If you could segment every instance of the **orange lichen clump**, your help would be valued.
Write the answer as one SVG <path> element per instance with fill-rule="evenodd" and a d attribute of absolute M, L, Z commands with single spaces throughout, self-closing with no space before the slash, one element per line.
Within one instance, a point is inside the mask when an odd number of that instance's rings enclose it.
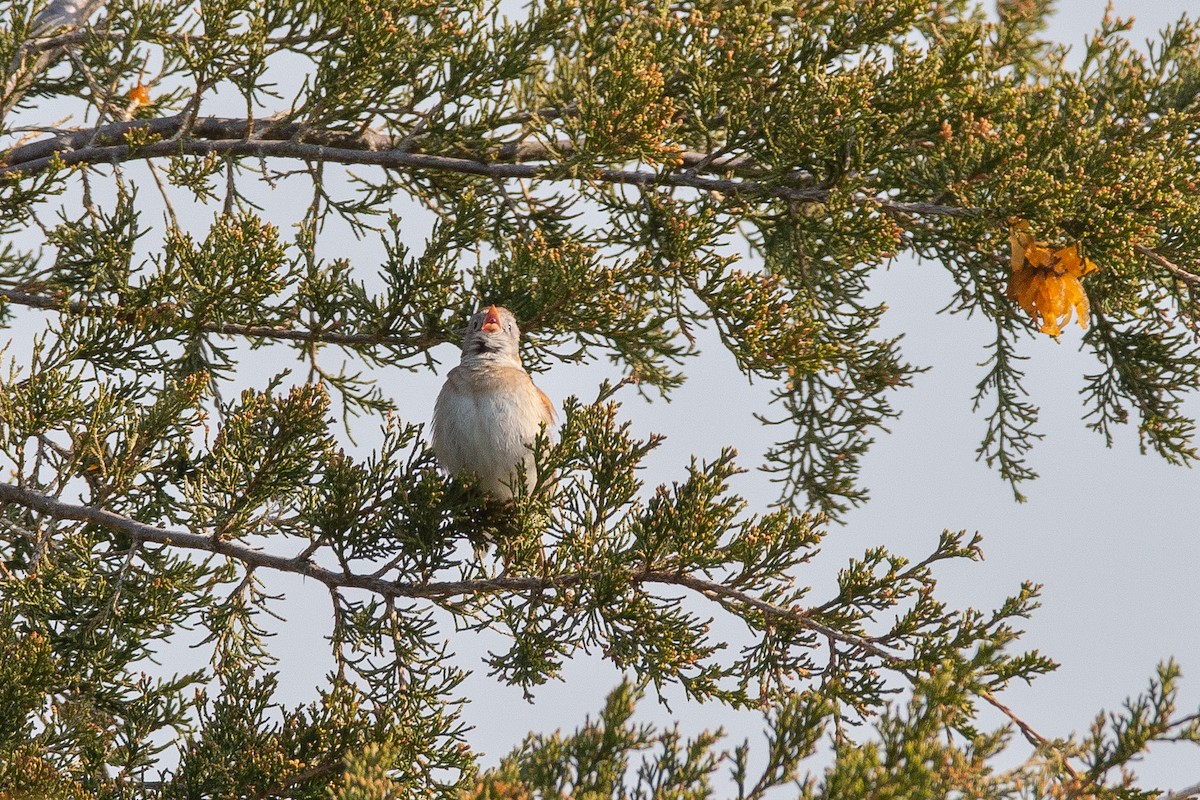
<path fill-rule="evenodd" d="M 1088 327 L 1089 301 L 1080 280 L 1084 276 L 1099 269 L 1096 264 L 1083 256 L 1078 242 L 1053 251 L 1037 243 L 1026 221 L 1014 220 L 1010 223 L 1011 273 L 1006 295 L 1030 315 L 1044 333 L 1057 337 L 1074 312 L 1082 329 Z"/>
<path fill-rule="evenodd" d="M 130 103 L 135 106 L 141 106 L 148 105 L 151 101 L 149 88 L 140 82 L 130 90 L 128 94 Z"/>

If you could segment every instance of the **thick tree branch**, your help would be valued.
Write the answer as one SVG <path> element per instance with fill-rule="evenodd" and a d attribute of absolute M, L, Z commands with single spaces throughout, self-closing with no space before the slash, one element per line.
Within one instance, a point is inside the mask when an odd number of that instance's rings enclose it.
<path fill-rule="evenodd" d="M 49 495 L 7 483 L 0 483 L 0 503 L 12 503 L 57 519 L 95 524 L 111 531 L 123 533 L 140 543 L 153 543 L 229 557 L 252 569 L 260 568 L 300 575 L 316 580 L 330 589 L 362 589 L 389 599 L 399 597 L 436 600 L 504 592 L 534 593 L 567 589 L 601 577 L 586 572 L 552 576 L 515 576 L 421 583 L 396 582 L 369 575 L 327 569 L 311 561 L 312 545 L 294 557 L 276 556 L 241 544 L 206 535 L 158 528 L 103 509 L 67 503 Z M 911 679 L 905 667 L 903 654 L 886 649 L 867 636 L 841 632 L 814 620 L 806 610 L 778 606 L 715 581 L 683 573 L 652 570 L 635 570 L 626 575 L 631 583 L 684 587 L 717 602 L 752 608 L 769 617 L 785 620 L 833 641 L 840 642 L 876 657 Z M 1053 750 L 1054 745 L 987 690 L 978 696 L 1009 718 L 1032 745 Z M 1183 800 L 1192 789 L 1166 796 L 1165 800 Z M 1079 773 L 1063 758 L 1064 768 L 1075 778 Z"/>
<path fill-rule="evenodd" d="M 159 528 L 100 508 L 71 504 L 36 491 L 0 482 L 0 502 L 16 504 L 60 520 L 70 520 L 98 525 L 108 530 L 125 534 L 140 542 L 158 544 L 226 556 L 251 567 L 291 573 L 311 578 L 329 587 L 361 589 L 387 596 L 440 599 L 459 595 L 495 592 L 566 588 L 579 583 L 583 576 L 573 575 L 547 579 L 515 576 L 486 579 L 418 584 L 402 583 L 327 569 L 306 558 L 289 557 L 271 554 L 234 542 L 196 533 Z"/>
<path fill-rule="evenodd" d="M 269 554 L 238 543 L 190 532 L 169 530 L 150 525 L 99 508 L 69 504 L 46 494 L 0 482 L 0 503 L 13 503 L 58 519 L 92 523 L 112 531 L 124 533 L 141 543 L 154 543 L 221 555 L 240 562 L 249 568 L 260 568 L 296 574 L 311 578 L 332 589 L 360 589 L 376 593 L 386 598 L 400 597 L 439 600 L 460 596 L 508 592 L 540 592 L 571 588 L 598 577 L 585 572 L 553 576 L 505 576 L 467 580 L 418 583 L 388 581 L 377 576 L 331 570 L 311 562 L 312 546 L 293 558 Z M 891 666 L 902 667 L 903 654 L 884 648 L 867 636 L 844 633 L 818 622 L 805 610 L 778 606 L 718 582 L 683 573 L 638 569 L 627 574 L 631 583 L 684 587 L 723 604 L 734 604 L 754 609 L 768 617 L 786 620 L 826 638 L 853 647 L 878 658 Z M 1050 742 L 986 690 L 979 696 L 1014 722 L 1029 742 L 1040 747 L 1051 747 Z M 1071 775 L 1078 774 L 1063 760 Z"/>
<path fill-rule="evenodd" d="M 680 169 L 662 173 L 646 169 L 600 169 L 571 173 L 549 162 L 574 148 L 572 141 L 557 141 L 553 147 L 533 140 L 494 147 L 481 158 L 466 158 L 410 152 L 398 146 L 401 140 L 370 131 L 352 134 L 309 130 L 299 123 L 268 119 L 205 117 L 188 122 L 185 115 L 150 119 L 117 122 L 62 134 L 15 147 L 0 155 L 0 177 L 34 175 L 60 165 L 100 164 L 181 156 L 229 155 L 380 166 L 386 169 L 447 172 L 500 179 L 576 179 L 637 186 L 677 186 L 730 195 L 773 197 L 799 202 L 824 203 L 830 199 L 830 191 L 817 185 L 814 176 L 797 171 L 783 181 L 758 179 L 765 171 L 748 158 L 689 151 L 678 154 Z M 858 199 L 894 215 L 976 217 L 979 209 L 865 196 Z M 336 344 L 367 345 L 385 341 L 368 334 L 313 336 L 304 332 L 261 328 L 253 334 L 230 325 L 227 332 L 303 341 L 329 341 Z M 1200 287 L 1200 276 L 1184 269 L 1148 247 L 1136 244 L 1134 250 L 1190 285 Z M 701 172 L 738 176 L 718 177 Z M 145 144 L 129 145 L 130 138 Z"/>
<path fill-rule="evenodd" d="M 505 576 L 469 580 L 416 583 L 389 581 L 376 576 L 328 569 L 310 561 L 311 548 L 295 557 L 275 555 L 214 536 L 160 528 L 99 508 L 67 503 L 49 495 L 11 484 L 0 483 L 0 503 L 12 503 L 57 519 L 91 523 L 112 531 L 126 534 L 141 543 L 152 543 L 224 556 L 240 562 L 249 568 L 260 568 L 301 575 L 315 580 L 332 589 L 362 589 L 382 596 L 440 600 L 458 596 L 510 592 L 540 592 L 570 588 L 598 577 L 586 572 L 552 576 Z M 837 631 L 813 619 L 805 610 L 784 608 L 711 580 L 681 573 L 637 569 L 627 575 L 631 583 L 682 586 L 710 598 L 754 608 L 768 616 L 786 620 L 829 639 L 860 649 L 894 664 L 902 656 L 878 645 L 868 637 Z"/>
<path fill-rule="evenodd" d="M 35 53 L 80 45 L 95 40 L 111 43 L 133 42 L 137 44 L 152 44 L 166 42 L 193 44 L 212 42 L 212 38 L 199 33 L 162 30 L 154 30 L 151 38 L 121 31 L 77 28 L 61 34 L 28 40 L 23 46 L 24 52 Z M 263 39 L 264 44 L 277 47 L 292 48 L 304 45 L 322 45 L 326 40 L 318 35 L 290 35 L 288 36 L 268 36 Z"/>
<path fill-rule="evenodd" d="M 201 117 L 185 133 L 198 139 L 225 140 L 295 141 L 353 150 L 410 152 L 402 142 L 414 141 L 414 137 L 396 138 L 370 131 L 351 134 L 316 130 L 298 123 L 269 118 L 251 120 L 243 118 Z M 184 133 L 185 114 L 170 117 L 114 122 L 96 127 L 61 132 L 57 135 L 12 148 L 2 160 L 6 168 L 27 165 L 44 170 L 44 159 L 56 152 L 76 151 L 94 146 L 126 143 L 130 133 L 144 141 L 147 137 L 175 138 Z M 539 141 L 529 140 L 501 145 L 488 151 L 484 160 L 515 163 L 547 161 L 575 150 L 574 142 L 564 139 L 551 146 Z M 685 151 L 678 154 L 680 164 L 689 171 L 730 172 L 746 175 L 762 175 L 764 170 L 750 159 L 740 156 L 720 156 L 701 152 Z M 816 184 L 816 178 L 808 173 L 798 172 L 788 178 L 795 183 Z"/>
<path fill-rule="evenodd" d="M 390 169 L 447 172 L 501 179 L 575 179 L 636 186 L 678 186 L 730 195 L 773 197 L 800 202 L 827 203 L 831 191 L 811 184 L 812 176 L 801 173 L 789 177 L 791 185 L 773 180 L 734 179 L 695 174 L 690 167 L 702 166 L 709 171 L 762 173 L 740 157 L 712 159 L 705 153 L 685 153 L 680 156 L 682 169 L 661 173 L 646 169 L 599 169 L 571 172 L 543 161 L 552 156 L 552 149 L 537 143 L 519 143 L 497 147 L 477 159 L 410 152 L 394 146 L 394 139 L 374 133 L 348 134 L 308 132 L 297 123 L 212 117 L 197 119 L 189 129 L 187 138 L 171 138 L 183 132 L 184 116 L 115 123 L 14 147 L 3 157 L 0 177 L 34 175 L 58 165 L 102 164 L 186 155 L 197 156 L 220 155 L 278 158 L 377 166 Z M 977 216 L 978 210 L 927 203 L 899 201 L 865 196 L 860 200 L 890 212 L 959 217 Z M 570 143 L 558 143 L 556 150 L 570 149 Z"/>

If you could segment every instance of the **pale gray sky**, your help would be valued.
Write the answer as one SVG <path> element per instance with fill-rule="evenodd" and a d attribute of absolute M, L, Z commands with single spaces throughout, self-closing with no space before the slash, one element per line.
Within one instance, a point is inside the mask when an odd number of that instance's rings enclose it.
<path fill-rule="evenodd" d="M 817 586 L 813 598 L 828 598 L 836 570 L 873 545 L 918 559 L 930 552 L 943 528 L 983 532 L 986 560 L 941 569 L 940 596 L 955 606 L 993 609 L 1025 579 L 1044 583 L 1043 606 L 1027 624 L 1021 646 L 1038 649 L 1061 663 L 1061 669 L 1028 687 L 1015 686 L 1004 700 L 1047 737 L 1085 730 L 1100 709 L 1116 709 L 1125 698 L 1144 689 L 1158 662 L 1174 655 L 1185 670 L 1182 708 L 1200 708 L 1200 595 L 1195 588 L 1200 556 L 1200 475 L 1139 453 L 1135 426 L 1123 431 L 1111 450 L 1081 422 L 1080 376 L 1097 370 L 1090 355 L 1079 352 L 1080 330 L 1073 325 L 1058 343 L 1045 336 L 1024 343 L 1029 390 L 1042 409 L 1039 430 L 1046 435 L 1029 459 L 1042 478 L 1023 487 L 1029 502 L 1017 505 L 1007 484 L 974 457 L 985 421 L 970 410 L 992 326 L 986 320 L 936 314 L 954 290 L 944 267 L 901 260 L 876 277 L 873 291 L 890 306 L 884 333 L 904 333 L 907 359 L 933 368 L 894 397 L 903 414 L 867 455 L 862 478 L 873 498 L 830 532 L 821 561 L 798 579 Z M 648 484 L 681 479 L 690 453 L 712 458 L 725 443 L 738 446 L 743 464 L 752 467 L 775 435 L 754 423 L 751 412 L 766 409 L 767 389 L 747 386 L 727 357 L 710 349 L 670 404 L 627 400 L 624 410 L 638 431 L 668 434 L 645 478 Z M 619 679 L 616 672 L 593 659 L 571 666 L 564 683 L 540 688 L 532 705 L 480 674 L 466 685 L 474 700 L 465 715 L 478 727 L 473 738 L 496 758 L 527 731 L 575 726 L 583 713 L 595 713 L 605 692 Z M 1142 785 L 1180 788 L 1200 781 L 1200 749 L 1184 745 L 1158 745 L 1140 767 Z M 762 729 L 756 714 L 726 712 L 713 705 L 695 708 L 673 697 L 672 707 L 689 731 L 721 724 L 730 729 L 730 746 Z M 1113 2 L 1116 15 L 1136 17 L 1133 37 L 1140 42 L 1186 12 L 1200 13 L 1200 2 Z M 1104 15 L 1104 0 L 1065 0 L 1048 35 L 1079 48 Z M 589 393 L 597 381 L 592 370 L 557 366 L 536 379 L 553 398 Z M 761 509 L 776 496 L 761 475 L 749 475 L 738 485 Z M 666 722 L 673 717 L 647 699 L 641 717 Z M 430 379 L 422 402 L 432 403 L 438 380 Z M 1200 415 L 1200 396 L 1188 405 L 1192 416 Z"/>
<path fill-rule="evenodd" d="M 992 610 L 1026 578 L 1045 584 L 1044 606 L 1028 624 L 1021 645 L 1040 650 L 1063 663 L 1059 672 L 1005 694 L 1005 701 L 1049 737 L 1087 728 L 1093 713 L 1143 689 L 1157 662 L 1175 655 L 1185 670 L 1184 706 L 1200 707 L 1200 597 L 1194 588 L 1200 549 L 1195 520 L 1200 519 L 1197 473 L 1139 454 L 1135 429 L 1124 431 L 1111 451 L 1080 422 L 1080 376 L 1097 368 L 1088 356 L 1078 352 L 1079 328 L 1070 327 L 1059 344 L 1044 336 L 1025 342 L 1029 388 L 1042 409 L 1042 441 L 1029 459 L 1043 477 L 1024 488 L 1030 502 L 1016 505 L 1007 484 L 973 457 L 985 424 L 970 408 L 990 327 L 984 320 L 937 314 L 953 289 L 943 266 L 901 260 L 875 276 L 875 296 L 891 306 L 884 333 L 904 333 L 907 360 L 933 368 L 894 397 L 903 414 L 867 455 L 862 479 L 873 500 L 830 531 L 822 558 L 797 579 L 813 586 L 818 602 L 833 594 L 835 571 L 873 545 L 919 559 L 930 552 L 944 527 L 983 532 L 986 561 L 941 569 L 941 597 L 954 605 Z M 669 439 L 652 457 L 644 478 L 648 486 L 683 478 L 690 455 L 713 458 L 725 444 L 738 446 L 743 466 L 754 467 L 776 433 L 757 425 L 752 413 L 767 411 L 767 388 L 749 387 L 709 336 L 707 353 L 689 366 L 691 379 L 669 402 L 644 403 L 629 391 L 622 411 L 639 434 L 664 433 Z M 529 732 L 573 727 L 595 711 L 620 676 L 597 656 L 575 659 L 562 682 L 538 689 L 533 704 L 479 672 L 466 683 L 471 739 L 493 762 Z M 274 646 L 288 702 L 312 700 L 327 671 L 328 596 L 322 587 L 276 576 L 270 586 L 288 594 Z M 721 724 L 730 729 L 729 747 L 760 730 L 758 715 L 686 704 L 675 692 L 672 716 L 648 698 L 639 715 L 665 724 L 680 718 L 687 733 Z M 398 400 L 403 418 L 427 422 L 443 375 L 458 359 L 453 347 L 445 346 L 439 374 L 388 372 L 382 385 Z M 1177 788 L 1200 781 L 1200 751 L 1159 746 L 1142 766 L 1143 784 Z M 572 393 L 590 399 L 607 368 L 558 365 L 535 379 L 557 404 Z M 1200 2 L 1117 0 L 1116 13 L 1137 16 L 1136 38 L 1145 38 L 1186 11 L 1200 13 Z M 1104 14 L 1104 0 L 1065 0 L 1050 36 L 1079 46 Z M 300 217 L 308 192 L 277 192 L 263 215 L 285 227 Z M 504 644 L 478 634 L 455 638 L 460 665 L 479 669 L 482 651 Z M 764 511 L 776 495 L 763 474 L 751 472 L 734 484 Z M 213 210 L 181 210 L 194 230 L 207 228 Z M 337 247 L 370 267 L 370 247 L 347 241 Z M 248 382 L 263 377 L 262 361 L 249 364 Z M 418 248 L 426 233 L 413 217 L 413 246 Z M 166 667 L 183 669 L 196 652 L 188 651 Z M 1200 400 L 1192 399 L 1190 411 L 1200 417 Z M 147 189 L 141 199 L 152 204 L 155 196 Z"/>
<path fill-rule="evenodd" d="M 1196 471 L 1171 467 L 1155 456 L 1139 454 L 1135 428 L 1123 432 L 1112 450 L 1083 427 L 1078 389 L 1095 364 L 1078 350 L 1081 332 L 1072 325 L 1058 343 L 1041 336 L 1026 342 L 1028 388 L 1042 408 L 1040 431 L 1046 435 L 1029 459 L 1042 478 L 1024 487 L 1030 501 L 1017 505 L 1006 483 L 973 457 L 985 424 L 970 408 L 991 328 L 985 320 L 937 314 L 953 289 L 944 267 L 902 259 L 875 277 L 875 296 L 890 306 L 884 333 L 904 333 L 907 359 L 933 368 L 894 397 L 903 414 L 867 455 L 862 478 L 873 498 L 829 533 L 822 558 L 797 578 L 822 599 L 832 596 L 836 571 L 869 547 L 880 545 L 915 559 L 928 554 L 944 528 L 983 532 L 986 561 L 941 568 L 940 595 L 953 606 L 994 609 L 1026 579 L 1045 584 L 1043 608 L 1029 621 L 1021 646 L 1040 650 L 1063 664 L 1057 673 L 1007 692 L 1004 701 L 1048 737 L 1086 729 L 1095 713 L 1143 690 L 1158 661 L 1174 655 L 1185 669 L 1184 706 L 1200 707 L 1200 598 L 1194 588 L 1200 550 L 1195 521 L 1200 518 Z M 705 355 L 690 363 L 690 381 L 667 402 L 644 403 L 629 391 L 622 411 L 639 434 L 664 433 L 669 439 L 650 459 L 644 478 L 648 486 L 683 478 L 690 455 L 711 459 L 726 444 L 738 446 L 743 466 L 754 467 L 776 433 L 757 425 L 752 413 L 767 411 L 767 387 L 748 385 L 710 336 Z M 501 639 L 471 633 L 454 639 L 460 665 L 478 670 L 463 687 L 471 700 L 463 715 L 475 728 L 470 738 L 493 762 L 533 730 L 571 729 L 596 710 L 621 675 L 596 655 L 576 658 L 560 682 L 540 687 L 529 704 L 518 689 L 499 685 L 482 671 L 481 654 L 506 645 Z M 323 588 L 287 578 L 277 584 L 289 594 L 275 647 L 287 697 L 310 700 L 330 665 L 324 653 L 328 602 Z M 723 724 L 730 747 L 762 730 L 759 715 L 688 703 L 675 691 L 670 714 L 648 697 L 639 718 L 665 724 L 680 720 L 686 733 Z M 454 347 L 443 346 L 439 374 L 397 373 L 384 379 L 407 420 L 427 421 L 444 373 L 458 360 Z M 1157 747 L 1141 766 L 1143 784 L 1177 788 L 1200 781 L 1200 751 L 1177 745 Z M 535 379 L 559 406 L 570 393 L 591 398 L 600 379 L 613 373 L 604 367 L 557 365 Z M 1080 46 L 1105 13 L 1103 0 L 1076 0 L 1061 4 L 1050 37 Z M 1117 15 L 1136 15 L 1135 39 L 1142 40 L 1197 4 L 1174 2 L 1115 2 Z M 753 472 L 734 484 L 759 511 L 777 496 L 763 474 Z M 1189 409 L 1200 416 L 1200 398 Z M 414 245 L 425 233 L 414 228 Z"/>

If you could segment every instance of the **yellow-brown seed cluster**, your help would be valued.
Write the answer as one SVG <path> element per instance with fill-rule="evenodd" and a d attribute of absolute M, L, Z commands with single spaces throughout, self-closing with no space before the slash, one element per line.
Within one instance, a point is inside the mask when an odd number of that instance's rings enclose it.
<path fill-rule="evenodd" d="M 1083 256 L 1078 243 L 1053 250 L 1037 243 L 1027 222 L 1015 219 L 1010 225 L 1011 273 L 1006 295 L 1028 313 L 1043 333 L 1057 337 L 1074 313 L 1081 328 L 1086 328 L 1089 314 L 1089 301 L 1080 280 L 1084 276 L 1099 269 L 1096 264 Z"/>

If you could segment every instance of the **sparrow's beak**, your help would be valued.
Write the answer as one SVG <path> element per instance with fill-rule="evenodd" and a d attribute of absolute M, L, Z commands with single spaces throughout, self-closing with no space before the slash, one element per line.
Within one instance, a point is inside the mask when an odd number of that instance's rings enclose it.
<path fill-rule="evenodd" d="M 487 313 L 483 324 L 481 330 L 487 333 L 494 333 L 501 330 L 501 324 L 497 308 L 493 304 L 487 309 Z"/>

